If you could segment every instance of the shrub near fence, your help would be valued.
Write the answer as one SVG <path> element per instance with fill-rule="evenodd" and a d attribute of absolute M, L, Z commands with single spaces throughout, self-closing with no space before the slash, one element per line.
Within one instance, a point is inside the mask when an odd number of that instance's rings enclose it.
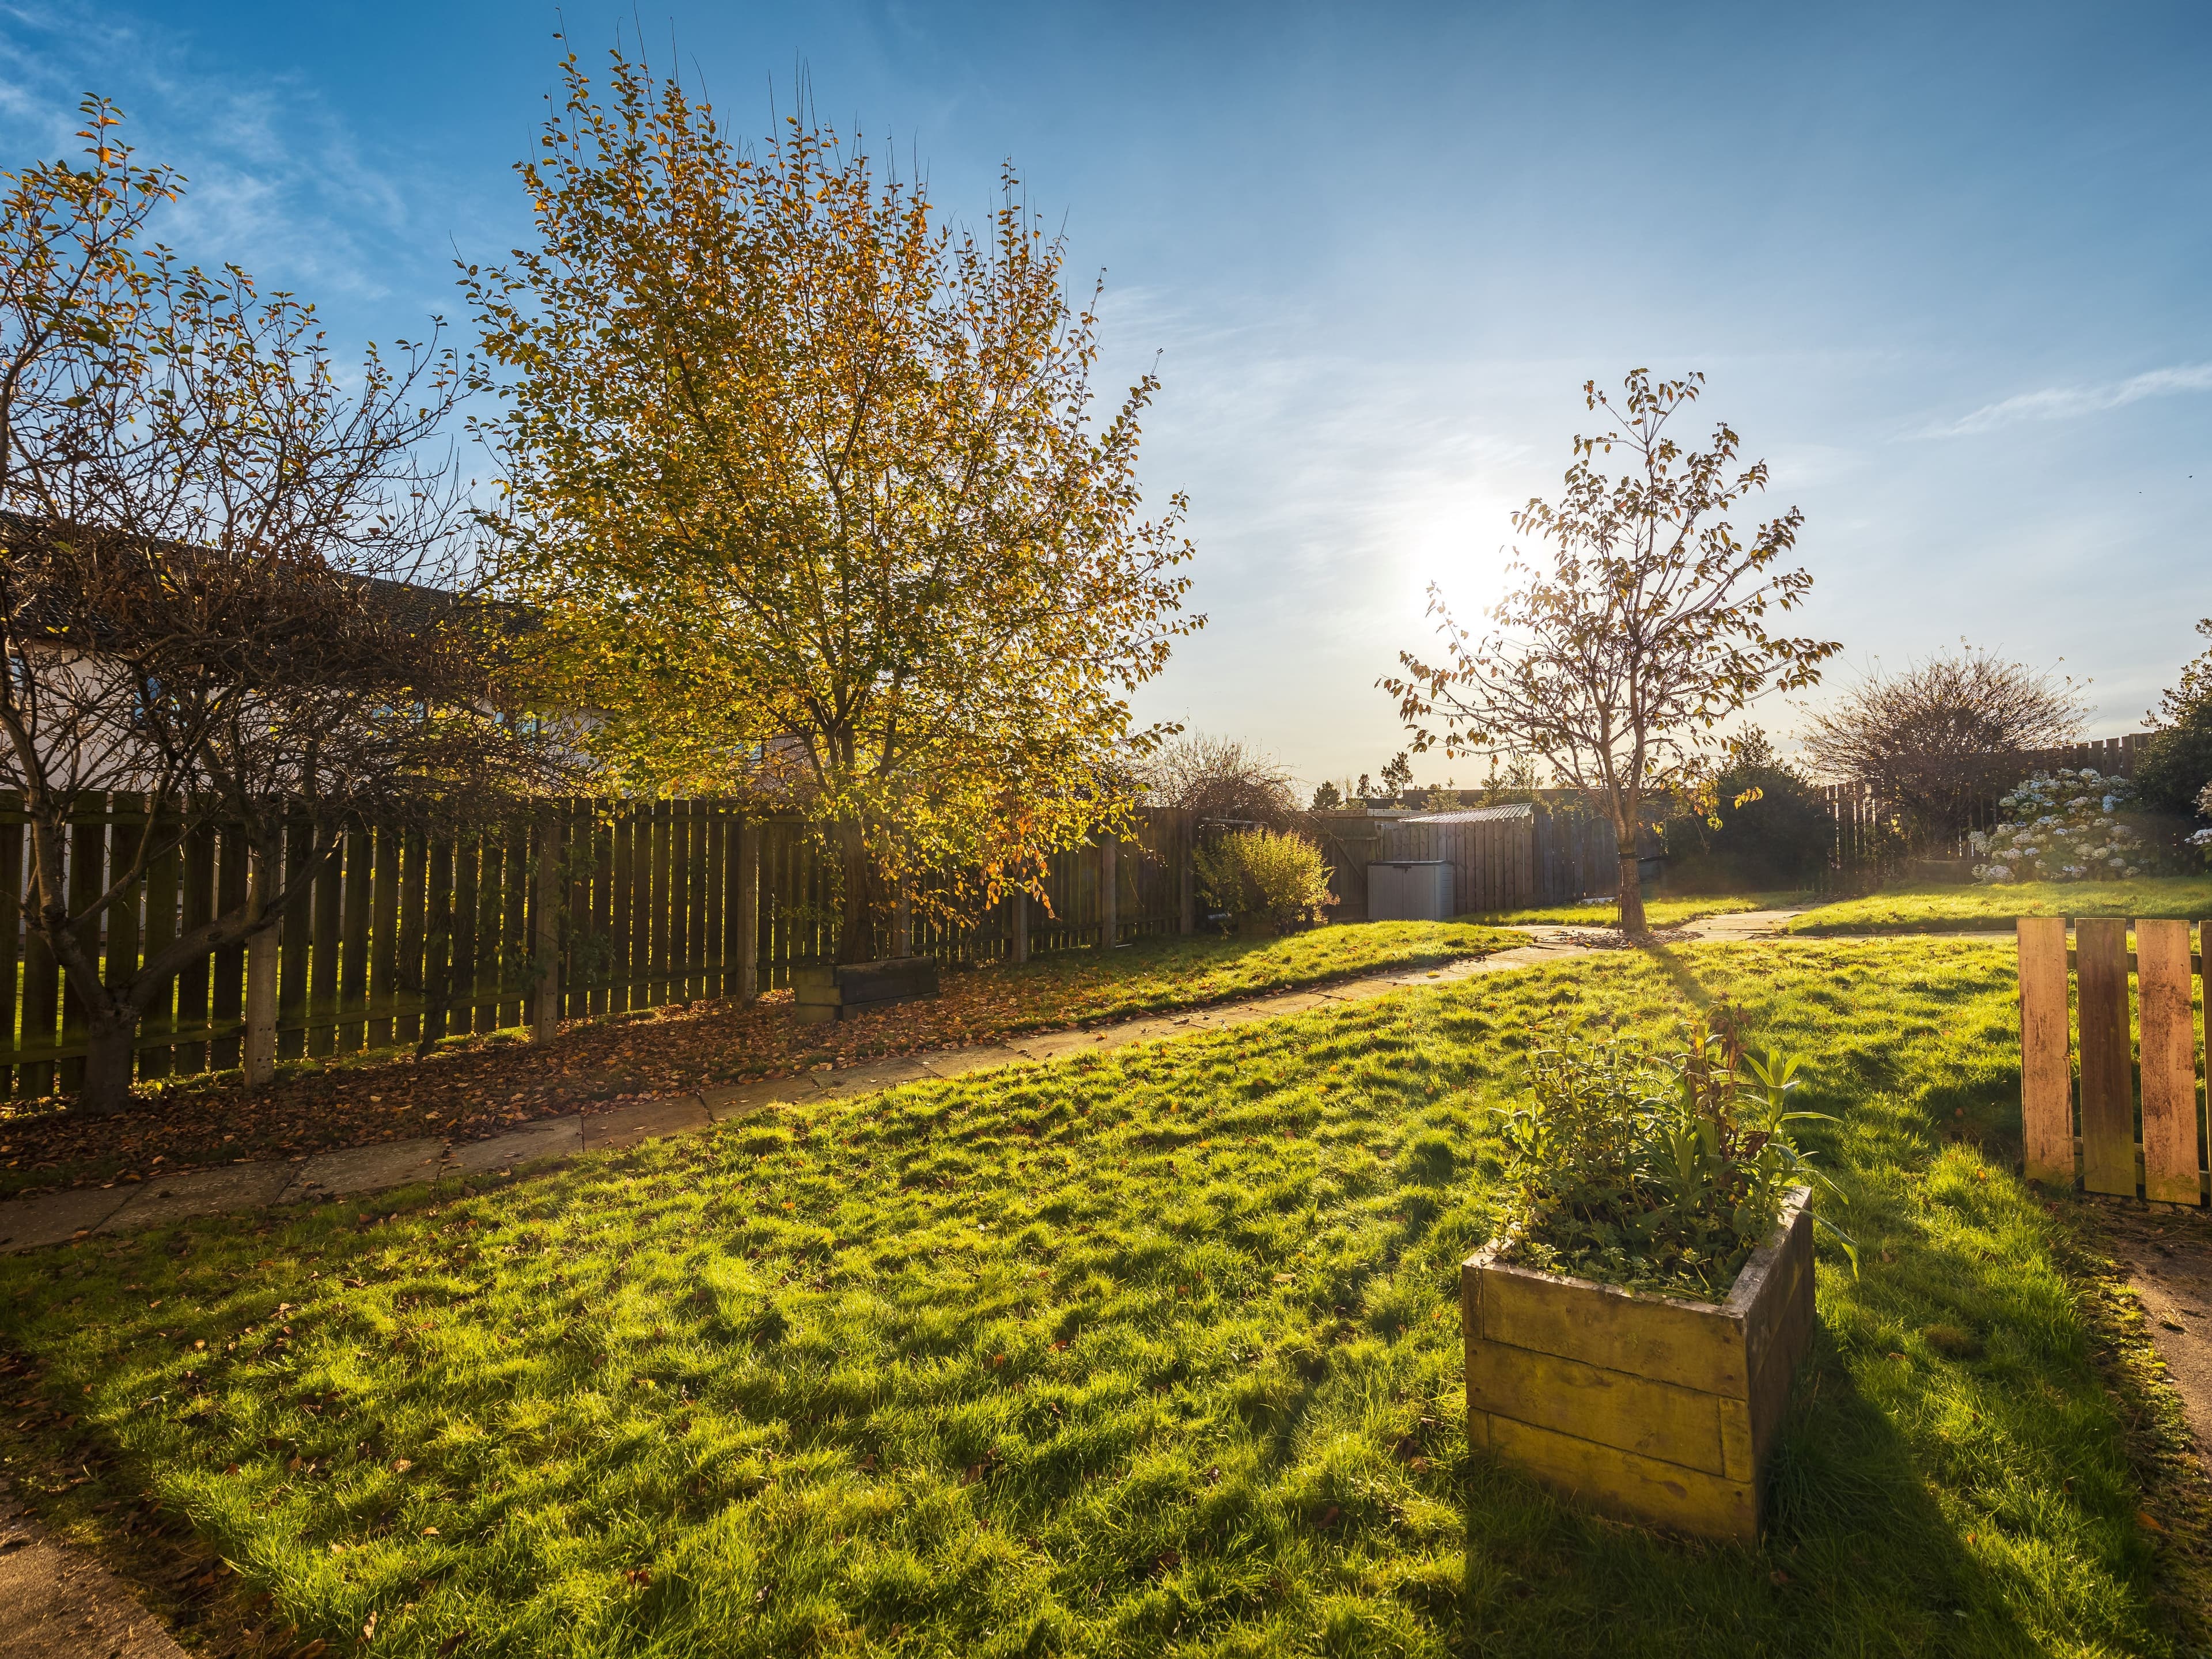
<path fill-rule="evenodd" d="M 833 870 L 801 819 L 746 817 L 727 802 L 560 800 L 509 826 L 439 839 L 366 825 L 319 842 L 304 824 L 287 838 L 288 867 L 325 858 L 309 890 L 277 925 L 276 1022 L 277 1058 L 325 1057 L 528 1024 L 546 1036 L 564 1018 L 591 1018 L 702 998 L 744 997 L 789 984 L 793 969 L 830 960 L 837 928 Z M 905 947 L 959 963 L 1095 945 L 1190 930 L 1191 824 L 1187 813 L 1140 811 L 1136 840 L 1113 847 L 1085 846 L 1051 858 L 1042 903 L 1009 899 L 964 927 L 915 915 L 903 931 L 890 913 L 877 917 L 875 952 Z M 82 1073 L 83 1015 L 46 946 L 24 924 L 28 837 L 21 811 L 0 806 L 0 1096 L 20 1098 L 75 1091 Z M 180 933 L 244 902 L 247 851 L 242 836 L 216 825 L 161 859 L 106 914 L 100 946 L 107 972 L 119 979 Z M 222 951 L 186 969 L 140 1028 L 137 1073 L 143 1081 L 237 1066 L 245 1029 L 246 950 Z M 141 804 L 119 795 L 74 827 L 65 877 L 76 902 L 88 904 L 131 859 L 148 822 Z"/>

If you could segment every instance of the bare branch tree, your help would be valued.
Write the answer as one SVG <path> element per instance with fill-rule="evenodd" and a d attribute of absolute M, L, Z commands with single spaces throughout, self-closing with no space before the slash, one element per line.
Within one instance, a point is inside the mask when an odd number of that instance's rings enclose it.
<path fill-rule="evenodd" d="M 1202 819 L 1283 827 L 1297 811 L 1297 802 L 1288 772 L 1273 757 L 1239 740 L 1195 733 L 1171 742 L 1139 763 L 1139 781 L 1150 799 L 1158 805 L 1192 810 Z"/>
<path fill-rule="evenodd" d="M 140 240 L 148 216 L 182 187 L 173 172 L 135 167 L 111 106 L 87 100 L 88 166 L 52 163 L 0 179 L 0 787 L 18 793 L 30 829 L 32 897 L 27 922 L 48 943 L 86 1013 L 85 1108 L 110 1112 L 128 1102 L 137 1025 L 184 965 L 266 931 L 301 899 L 321 860 L 283 860 L 287 831 L 305 825 L 327 850 L 347 823 L 463 817 L 538 776 L 558 748 L 549 733 L 508 714 L 500 647 L 516 616 L 460 592 L 467 510 L 450 457 L 425 456 L 460 384 L 451 351 L 402 343 L 396 364 L 371 351 L 353 391 L 343 388 L 311 307 L 284 293 L 263 298 L 242 270 L 203 271 Z M 216 822 L 246 836 L 258 874 L 246 904 L 184 932 L 131 973 L 103 970 L 102 931 L 150 866 L 200 827 Z M 93 884 L 70 867 L 70 830 L 119 791 L 145 810 L 142 831 L 118 833 L 109 868 Z"/>
<path fill-rule="evenodd" d="M 1814 717 L 1801 745 L 1817 770 L 1834 779 L 1864 782 L 1884 802 L 1900 811 L 1920 844 L 1948 844 L 1969 828 L 1974 808 L 2013 787 L 2029 768 L 2031 751 L 2067 744 L 2076 738 L 2087 710 L 2069 681 L 1967 647 L 1936 655 L 1893 675 L 1871 674 L 1844 695 L 1835 707 Z"/>
<path fill-rule="evenodd" d="M 1406 675 L 1378 682 L 1397 698 L 1416 753 L 1439 745 L 1447 756 L 1512 753 L 1543 757 L 1559 779 L 1599 797 L 1613 822 L 1620 848 L 1620 919 L 1626 932 L 1645 932 L 1636 846 L 1647 798 L 1690 781 L 1718 723 L 1765 692 L 1810 685 L 1838 644 L 1770 633 L 1767 617 L 1797 607 L 1812 583 L 1808 572 L 1773 568 L 1794 544 L 1803 516 L 1795 508 L 1760 526 L 1747 546 L 1737 540 L 1724 514 L 1768 480 L 1763 460 L 1735 471 L 1740 439 L 1725 423 L 1716 428 L 1708 449 L 1685 452 L 1664 430 L 1673 415 L 1698 395 L 1704 376 L 1656 382 L 1641 368 L 1627 374 L 1621 408 L 1586 382 L 1586 404 L 1619 423 L 1600 436 L 1577 436 L 1559 505 L 1534 499 L 1512 517 L 1515 529 L 1552 544 L 1550 574 L 1516 562 L 1526 580 L 1491 612 L 1498 629 L 1478 641 L 1457 626 L 1435 585 L 1428 605 L 1447 641 L 1444 661 L 1436 665 L 1401 653 Z M 1632 463 L 1620 477 L 1607 477 L 1593 464 L 1619 446 Z"/>

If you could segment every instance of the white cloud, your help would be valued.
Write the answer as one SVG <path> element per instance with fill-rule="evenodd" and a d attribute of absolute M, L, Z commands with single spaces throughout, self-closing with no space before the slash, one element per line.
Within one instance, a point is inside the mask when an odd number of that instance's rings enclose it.
<path fill-rule="evenodd" d="M 2017 395 L 1978 409 L 1958 421 L 1935 425 L 1911 435 L 1925 437 L 1970 436 L 2020 422 L 2063 419 L 2117 408 L 2149 398 L 2212 390 L 2212 362 L 2160 368 L 2100 386 L 2049 388 Z"/>

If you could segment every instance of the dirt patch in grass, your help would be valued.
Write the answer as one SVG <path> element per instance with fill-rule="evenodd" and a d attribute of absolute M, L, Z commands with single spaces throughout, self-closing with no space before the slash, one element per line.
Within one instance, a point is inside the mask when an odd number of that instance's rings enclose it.
<path fill-rule="evenodd" d="M 134 1110 L 109 1119 L 89 1118 L 37 1102 L 0 1109 L 0 1194 L 145 1179 L 202 1167 L 433 1135 L 480 1139 L 529 1121 L 738 1080 L 775 1077 L 1330 982 L 1351 976 L 1479 956 L 1527 943 L 1523 936 L 1469 925 L 1400 922 L 1332 927 L 1261 943 L 1204 938 L 1151 941 L 1111 953 L 1068 952 L 1019 967 L 994 966 L 946 975 L 943 995 L 826 1025 L 797 1024 L 789 992 L 770 993 L 750 1008 L 729 1001 L 700 1002 L 572 1026 L 552 1043 L 532 1044 L 516 1031 L 450 1041 L 421 1060 L 404 1052 L 333 1064 L 290 1064 L 270 1089 L 245 1091 L 234 1072 L 144 1091 Z"/>

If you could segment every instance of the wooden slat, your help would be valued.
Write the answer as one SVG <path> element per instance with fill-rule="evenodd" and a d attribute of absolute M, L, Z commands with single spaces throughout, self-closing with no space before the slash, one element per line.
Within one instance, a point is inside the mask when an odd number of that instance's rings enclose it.
<path fill-rule="evenodd" d="M 434 1045 L 450 1032 L 448 1009 L 457 995 L 454 976 L 455 882 L 456 848 L 453 838 L 441 836 L 430 840 L 424 865 L 426 874 L 422 887 L 423 911 L 420 981 L 424 1004 L 416 1041 L 422 1045 Z"/>
<path fill-rule="evenodd" d="M 398 993 L 400 866 L 403 838 L 393 830 L 380 828 L 374 831 L 372 854 L 373 874 L 369 905 L 369 939 L 366 962 L 368 980 L 363 1006 L 372 1000 L 390 1000 Z M 368 1019 L 363 1028 L 363 1045 L 371 1049 L 385 1048 L 394 1041 L 393 1023 L 389 1017 Z"/>
<path fill-rule="evenodd" d="M 20 822 L 0 823 L 0 1042 L 12 1050 L 21 1043 L 17 1030 L 21 1012 L 21 953 L 22 947 L 22 889 L 25 831 Z M 0 1098 L 11 1097 L 21 1091 L 21 1067 L 10 1066 L 0 1070 Z"/>
<path fill-rule="evenodd" d="M 529 927 L 529 897 L 534 878 L 528 822 L 519 819 L 510 825 L 504 838 L 505 863 L 501 929 L 502 945 L 498 971 L 502 995 L 497 1022 L 501 1029 L 521 1025 L 525 1021 L 524 988 L 533 952 Z"/>
<path fill-rule="evenodd" d="M 175 941 L 183 854 L 175 847 L 157 855 L 149 867 L 145 885 L 143 959 L 150 962 Z M 173 979 L 147 1011 L 140 1024 L 137 1073 L 141 1079 L 156 1079 L 171 1075 L 177 1066 L 173 1037 L 178 1024 L 173 1006 L 179 983 Z M 176 832 L 173 817 L 149 827 L 165 839 Z"/>
<path fill-rule="evenodd" d="M 2081 1136 L 2085 1187 L 2093 1193 L 2133 1195 L 2136 1190 L 2135 1118 L 2124 919 L 2085 919 L 2077 921 L 2076 936 Z"/>
<path fill-rule="evenodd" d="M 142 958 L 142 929 L 145 884 L 143 875 L 114 899 L 104 916 L 106 933 L 101 981 L 112 991 L 124 991 L 137 975 Z M 106 879 L 113 883 L 135 863 L 149 828 L 141 797 L 117 796 L 114 818 L 110 830 L 110 869 Z"/>
<path fill-rule="evenodd" d="M 82 918 L 74 930 L 88 949 L 97 954 L 100 949 L 100 918 L 86 915 L 104 889 L 108 828 L 105 822 L 75 822 L 69 831 L 69 862 L 66 880 L 67 902 L 71 915 Z M 60 1042 L 64 1048 L 81 1050 L 87 1025 L 83 1003 L 64 972 L 57 968 L 61 990 L 62 1023 Z M 82 1084 L 82 1060 L 74 1056 L 60 1062 L 53 1079 L 56 1093 L 67 1094 L 76 1092 Z"/>
<path fill-rule="evenodd" d="M 343 1017 L 333 1035 L 333 1051 L 346 1054 L 358 1053 L 364 1046 L 366 1023 L 356 1015 L 366 1008 L 368 995 L 370 927 L 374 896 L 374 836 L 365 829 L 353 829 L 344 837 L 342 870 L 334 875 L 333 884 L 340 890 L 337 1004 Z"/>
<path fill-rule="evenodd" d="M 441 890 L 445 895 L 445 929 L 448 944 L 441 1001 L 443 1010 L 438 1036 L 461 1036 L 473 1030 L 477 962 L 478 884 L 477 875 L 483 853 L 481 836 L 471 833 L 454 838 L 450 849 L 447 878 L 441 882 L 434 869 L 432 878 L 433 935 L 437 932 L 434 918 Z"/>
<path fill-rule="evenodd" d="M 309 965 L 307 1054 L 315 1057 L 327 1057 L 337 1050 L 337 1019 L 340 979 L 340 955 L 343 921 L 343 838 L 326 834 L 318 838 L 319 848 L 332 854 L 323 861 L 315 883 Z"/>
<path fill-rule="evenodd" d="M 226 1070 L 241 1064 L 246 946 L 241 943 L 216 952 L 211 959 L 208 1024 L 226 1032 L 209 1043 L 207 1063 L 209 1069 Z M 228 829 L 216 836 L 216 854 L 217 860 L 213 913 L 217 919 L 243 910 L 247 900 L 252 849 L 244 834 Z"/>
<path fill-rule="evenodd" d="M 2142 1120 L 2145 1198 L 2193 1205 L 2200 1202 L 2198 1110 L 2191 1000 L 2191 925 L 2185 921 L 2142 919 L 2136 921 L 2139 1007 Z"/>
<path fill-rule="evenodd" d="M 614 899 L 615 875 L 618 866 L 613 822 L 595 818 L 592 830 L 593 854 L 591 908 L 592 921 L 592 975 L 594 987 L 586 1012 L 596 1017 L 613 1011 L 610 986 L 614 969 L 613 943 L 616 937 Z"/>
<path fill-rule="evenodd" d="M 285 864 L 282 888 L 292 896 L 279 926 L 281 934 L 277 1002 L 278 1038 L 276 1052 L 278 1059 L 296 1058 L 305 1051 L 304 1018 L 307 1011 L 309 962 L 315 919 L 313 891 L 302 884 L 302 873 L 312 866 L 318 848 L 313 827 L 303 823 L 288 825 L 284 837 Z"/>
<path fill-rule="evenodd" d="M 653 802 L 653 820 L 650 927 L 647 948 L 654 969 L 649 995 L 654 1006 L 666 1003 L 672 995 L 669 975 L 672 919 L 679 908 L 672 884 L 680 866 L 675 856 L 674 840 L 677 830 L 672 802 Z"/>
<path fill-rule="evenodd" d="M 665 944 L 663 954 L 670 975 L 664 1000 L 686 1001 L 690 998 L 691 921 L 692 890 L 690 858 L 693 823 L 690 801 L 665 802 L 667 818 L 667 915 Z"/>
<path fill-rule="evenodd" d="M 2022 1066 L 2022 1107 L 2026 1175 L 2029 1179 L 2071 1188 L 2075 1177 L 2075 1146 L 2065 920 L 2058 917 L 2019 919 L 2017 925 Z"/>
<path fill-rule="evenodd" d="M 394 991 L 423 1002 L 430 991 L 428 961 L 431 845 L 428 839 L 417 832 L 404 836 L 399 878 L 397 963 L 392 981 Z M 401 1012 L 395 1019 L 395 1042 L 417 1043 L 422 1036 L 423 1015 Z"/>
<path fill-rule="evenodd" d="M 196 827 L 186 838 L 179 854 L 178 927 L 185 932 L 205 924 L 215 914 L 218 835 L 212 826 Z M 209 1024 L 213 962 L 204 958 L 186 965 L 178 976 L 174 1001 L 176 1027 L 181 1031 L 204 1028 Z M 205 1042 L 180 1040 L 172 1054 L 174 1073 L 189 1076 L 208 1068 L 210 1060 Z"/>

